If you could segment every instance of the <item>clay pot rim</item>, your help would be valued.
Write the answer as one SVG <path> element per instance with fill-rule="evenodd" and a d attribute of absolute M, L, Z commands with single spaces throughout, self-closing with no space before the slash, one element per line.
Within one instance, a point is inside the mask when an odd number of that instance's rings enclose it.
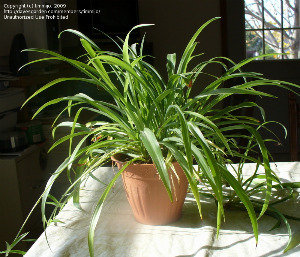
<path fill-rule="evenodd" d="M 116 163 L 118 163 L 124 165 L 128 162 L 126 160 L 125 162 L 117 160 L 114 155 L 112 157 L 111 155 L 111 160 Z M 153 163 L 132 163 L 129 165 L 139 165 L 148 166 L 152 166 L 156 164 Z M 172 162 L 173 165 L 176 164 L 180 165 L 179 164 L 176 160 L 175 162 Z"/>

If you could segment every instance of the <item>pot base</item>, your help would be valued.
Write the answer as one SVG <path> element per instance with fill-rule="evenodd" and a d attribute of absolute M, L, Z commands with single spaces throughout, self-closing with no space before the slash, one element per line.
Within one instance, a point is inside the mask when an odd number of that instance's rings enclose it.
<path fill-rule="evenodd" d="M 182 169 L 178 163 L 173 163 L 176 174 L 173 171 L 169 170 L 169 174 L 171 182 L 172 188 L 173 202 L 171 202 L 163 183 L 160 179 L 154 164 L 133 164 L 128 166 L 122 174 L 123 183 L 127 198 L 131 206 L 136 221 L 143 224 L 154 225 L 165 225 L 174 222 L 180 218 L 183 204 L 187 193 L 188 182 Z M 117 165 L 119 169 L 125 164 L 117 161 Z"/>

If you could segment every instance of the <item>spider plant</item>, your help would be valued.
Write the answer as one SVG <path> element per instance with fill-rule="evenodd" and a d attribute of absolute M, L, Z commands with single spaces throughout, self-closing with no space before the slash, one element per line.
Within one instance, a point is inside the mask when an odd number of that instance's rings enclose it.
<path fill-rule="evenodd" d="M 263 109 L 254 102 L 245 102 L 235 105 L 229 105 L 224 101 L 233 95 L 252 95 L 260 97 L 275 97 L 267 93 L 257 90 L 257 86 L 274 86 L 298 89 L 297 85 L 282 81 L 265 79 L 262 74 L 242 71 L 243 66 L 259 57 L 252 58 L 236 63 L 227 58 L 217 57 L 198 62 L 192 67 L 190 62 L 199 59 L 200 55 L 193 54 L 197 45 L 196 39 L 203 29 L 218 18 L 214 18 L 202 25 L 191 38 L 179 60 L 175 54 L 167 55 L 167 79 L 163 78 L 155 68 L 146 61 L 147 56 L 143 55 L 144 37 L 138 49 L 136 45 L 129 46 L 129 39 L 131 31 L 151 24 L 136 25 L 120 44 L 114 41 L 120 49 L 120 53 L 104 51 L 90 39 L 78 31 L 68 29 L 60 34 L 68 32 L 77 35 L 86 54 L 77 59 L 71 59 L 52 51 L 41 49 L 29 49 L 25 50 L 45 54 L 47 57 L 30 62 L 29 64 L 52 60 L 58 60 L 69 64 L 78 70 L 78 76 L 59 78 L 48 83 L 35 92 L 26 102 L 52 86 L 68 81 L 82 82 L 106 91 L 113 98 L 113 102 L 106 102 L 95 97 L 81 93 L 48 101 L 37 110 L 33 118 L 49 106 L 64 102 L 65 106 L 53 124 L 53 137 L 58 127 L 70 127 L 69 135 L 57 140 L 50 150 L 69 140 L 69 155 L 51 176 L 40 199 L 42 215 L 45 226 L 55 220 L 55 215 L 71 197 L 75 205 L 80 208 L 80 184 L 90 177 L 95 169 L 107 163 L 113 155 L 120 154 L 126 157 L 127 164 L 116 174 L 99 198 L 91 218 L 88 240 L 90 256 L 94 256 L 93 244 L 95 228 L 99 218 L 102 206 L 110 190 L 125 168 L 132 163 L 154 163 L 171 201 L 172 197 L 170 179 L 167 171 L 173 161 L 177 161 L 181 166 L 188 180 L 190 189 L 195 199 L 201 218 L 202 214 L 200 196 L 207 193 L 214 198 L 217 205 L 217 235 L 225 214 L 224 206 L 231 204 L 243 207 L 248 213 L 256 241 L 258 240 L 258 219 L 265 213 L 277 212 L 276 217 L 285 221 L 285 217 L 269 206 L 275 182 L 277 187 L 284 187 L 270 167 L 270 154 L 266 146 L 266 139 L 262 138 L 261 131 L 267 128 Z M 45 212 L 47 202 L 53 200 L 50 191 L 54 181 L 65 172 L 69 178 L 71 184 L 61 198 L 54 201 L 56 206 L 51 216 L 47 218 Z M 245 161 L 255 163 L 265 171 L 260 177 L 262 183 L 257 189 L 249 185 L 257 179 L 257 172 L 245 181 L 242 177 L 242 166 Z M 247 108 L 260 108 L 262 115 L 262 121 L 246 116 L 236 115 L 234 111 Z M 83 110 L 88 111 L 107 118 L 100 120 L 94 120 L 84 124 L 77 122 Z M 221 76 L 206 73 L 209 65 L 220 65 L 224 72 Z M 228 170 L 233 158 L 238 158 L 242 161 L 236 175 Z M 67 112 L 73 117 L 73 122 L 64 122 L 57 124 L 60 116 Z M 262 199 L 255 203 L 251 197 L 254 190 L 260 190 L 263 194 Z M 205 86 L 198 77 L 204 74 L 211 77 L 213 81 Z M 210 189 L 205 193 L 199 189 L 199 181 Z M 229 196 L 224 190 L 224 183 L 235 193 Z M 192 87 L 199 87 L 197 96 L 190 96 Z M 247 139 L 249 143 L 245 146 L 239 145 L 239 139 Z M 238 79 L 242 81 L 232 86 L 225 86 L 231 81 Z M 73 146 L 74 137 L 80 138 L 79 143 Z"/>

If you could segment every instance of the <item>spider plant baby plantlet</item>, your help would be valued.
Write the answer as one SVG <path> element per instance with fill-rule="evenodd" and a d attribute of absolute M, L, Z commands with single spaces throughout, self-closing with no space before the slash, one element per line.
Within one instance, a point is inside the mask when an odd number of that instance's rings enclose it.
<path fill-rule="evenodd" d="M 82 46 L 86 53 L 81 59 L 71 59 L 52 51 L 40 49 L 29 49 L 25 50 L 46 54 L 46 58 L 33 61 L 28 64 L 51 60 L 59 60 L 69 64 L 78 70 L 78 76 L 59 78 L 48 83 L 36 91 L 26 102 L 54 85 L 62 86 L 63 81 L 79 81 L 99 88 L 112 96 L 113 102 L 106 102 L 96 97 L 81 93 L 71 96 L 61 97 L 47 102 L 38 109 L 34 117 L 49 106 L 63 102 L 67 104 L 55 121 L 64 113 L 74 111 L 73 121 L 53 125 L 53 135 L 58 127 L 70 127 L 70 133 L 54 143 L 51 149 L 69 140 L 70 148 L 69 155 L 51 176 L 41 197 L 42 214 L 45 225 L 52 221 L 61 207 L 72 197 L 75 205 L 80 206 L 80 186 L 96 168 L 105 164 L 112 158 L 119 164 L 119 170 L 100 196 L 92 215 L 88 237 L 90 255 L 94 257 L 94 231 L 100 215 L 101 208 L 111 189 L 119 176 L 135 165 L 152 165 L 159 176 L 159 182 L 164 188 L 171 206 L 177 200 L 174 194 L 175 184 L 182 185 L 185 178 L 195 199 L 201 218 L 202 213 L 200 195 L 213 197 L 217 205 L 217 235 L 225 215 L 225 207 L 234 205 L 247 211 L 256 241 L 258 241 L 258 219 L 265 213 L 285 222 L 289 226 L 285 216 L 275 208 L 272 193 L 276 190 L 286 188 L 290 190 L 288 199 L 292 198 L 295 189 L 300 184 L 292 183 L 288 186 L 281 183 L 270 167 L 270 154 L 260 132 L 267 129 L 263 109 L 254 102 L 245 102 L 235 105 L 222 104 L 229 97 L 235 95 L 251 95 L 265 97 L 274 97 L 267 93 L 257 90 L 257 86 L 278 86 L 292 91 L 300 89 L 298 85 L 282 81 L 266 79 L 259 73 L 241 71 L 242 67 L 259 57 L 252 58 L 236 63 L 227 58 L 217 57 L 202 61 L 191 67 L 191 60 L 195 61 L 199 56 L 193 54 L 197 45 L 196 39 L 203 29 L 218 18 L 214 18 L 202 25 L 191 38 L 179 60 L 175 54 L 167 55 L 167 70 L 168 76 L 165 80 L 156 69 L 146 61 L 143 51 L 144 37 L 138 51 L 135 46 L 129 47 L 129 38 L 132 30 L 150 25 L 145 24 L 134 27 L 127 35 L 121 46 L 115 42 L 121 53 L 104 51 L 90 39 L 78 31 L 69 29 L 61 33 L 72 33 L 79 37 Z M 45 217 L 45 210 L 52 185 L 65 172 L 70 176 L 71 184 L 62 196 L 50 217 Z M 199 87 L 199 75 L 207 74 L 206 70 L 209 65 L 220 65 L 225 72 L 220 76 L 209 74 L 213 81 L 199 88 L 197 96 L 190 96 L 192 88 Z M 247 108 L 260 108 L 262 115 L 262 122 L 251 117 L 236 115 L 234 111 Z M 95 120 L 85 124 L 78 123 L 78 119 L 84 109 L 106 118 L 102 120 Z M 257 163 L 257 168 L 253 175 L 245 179 L 242 172 L 242 167 L 245 162 Z M 241 161 L 235 175 L 228 168 L 235 157 Z M 225 83 L 238 78 L 241 82 L 225 88 Z M 255 192 L 262 192 L 262 200 L 253 198 Z M 239 139 L 247 139 L 247 146 L 239 145 Z M 73 147 L 73 140 L 77 137 L 81 137 L 79 143 Z M 225 183 L 232 190 L 228 195 L 224 188 Z M 264 175 L 257 171 L 259 167 L 263 167 Z M 208 190 L 203 192 L 200 185 L 205 185 Z M 252 186 L 258 179 L 260 187 Z M 177 176 L 182 177 L 179 182 L 175 181 Z M 73 169 L 75 177 L 69 175 Z"/>

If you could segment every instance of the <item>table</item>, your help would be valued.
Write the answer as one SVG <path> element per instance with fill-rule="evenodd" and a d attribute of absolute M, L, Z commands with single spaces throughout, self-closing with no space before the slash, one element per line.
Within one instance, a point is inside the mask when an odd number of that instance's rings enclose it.
<path fill-rule="evenodd" d="M 300 256 L 300 246 L 284 254 L 282 252 L 288 240 L 285 225 L 274 231 L 267 231 L 276 223 L 272 217 L 263 216 L 259 221 L 259 240 L 257 248 L 249 219 L 246 213 L 238 210 L 225 212 L 226 222 L 222 224 L 219 239 L 216 238 L 216 206 L 210 199 L 202 198 L 203 220 L 198 217 L 196 206 L 189 194 L 183 208 L 182 217 L 175 223 L 163 226 L 155 226 L 139 224 L 134 219 L 123 189 L 121 179 L 119 179 L 109 195 L 108 199 L 105 204 L 95 232 L 95 257 L 113 257 L 117 256 L 126 257 L 200 257 L 214 256 L 231 257 L 237 256 L 256 257 L 286 256 L 293 257 Z M 47 245 L 44 234 L 42 234 L 25 256 L 30 257 L 88 257 L 87 236 L 91 212 L 104 187 L 93 179 L 89 179 L 83 188 L 81 194 L 83 211 L 76 209 L 70 201 L 59 214 L 58 218 L 64 222 L 49 226 L 46 230 L 50 246 Z M 283 181 L 300 181 L 300 162 L 271 163 L 272 167 Z M 300 198 L 283 206 L 291 215 L 300 216 Z M 108 167 L 95 170 L 94 175 L 108 181 L 113 175 L 112 169 Z M 300 233 L 300 222 L 290 222 L 295 233 Z M 252 164 L 245 164 L 244 170 L 247 174 L 256 167 Z"/>

